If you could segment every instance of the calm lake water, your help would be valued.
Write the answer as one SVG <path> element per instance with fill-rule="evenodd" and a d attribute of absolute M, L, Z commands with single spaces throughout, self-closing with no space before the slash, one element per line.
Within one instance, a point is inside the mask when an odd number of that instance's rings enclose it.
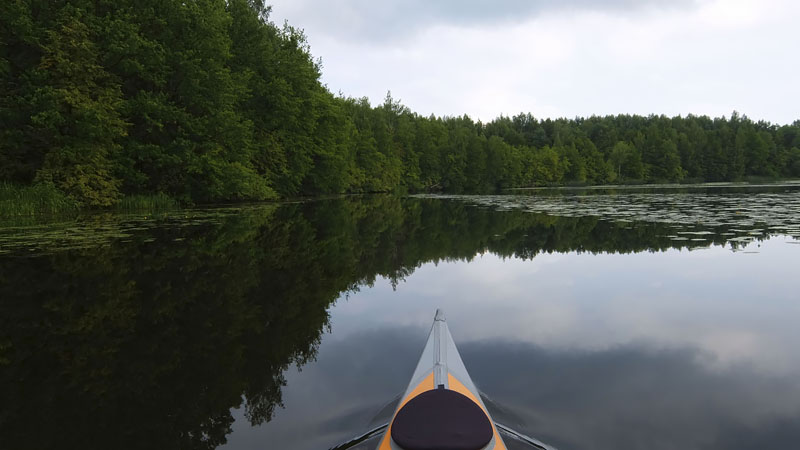
<path fill-rule="evenodd" d="M 297 203 L 188 210 L 155 215 L 103 215 L 49 223 L 8 223 L 0 228 L 0 448 L 297 449 L 327 449 L 385 422 L 415 368 L 436 308 L 443 308 L 465 363 L 497 421 L 560 449 L 795 449 L 800 432 L 800 185 L 596 190 L 535 190 L 495 196 L 350 197 Z M 507 438 L 511 448 L 526 448 Z"/>

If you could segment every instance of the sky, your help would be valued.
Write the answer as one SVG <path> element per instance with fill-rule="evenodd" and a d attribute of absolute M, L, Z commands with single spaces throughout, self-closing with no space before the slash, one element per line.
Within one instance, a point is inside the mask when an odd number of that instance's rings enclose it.
<path fill-rule="evenodd" d="M 800 119 L 800 26 L 800 2 L 789 0 L 341 0 L 272 0 L 272 20 L 280 25 L 285 20 L 306 32 L 313 55 L 323 61 L 323 81 L 332 92 L 354 97 L 369 97 L 373 104 L 381 103 L 387 92 L 421 115 L 453 116 L 465 114 L 484 121 L 528 111 L 538 118 L 547 118 L 618 114 L 646 114 L 728 116 L 735 110 L 754 119 L 786 124 Z"/>

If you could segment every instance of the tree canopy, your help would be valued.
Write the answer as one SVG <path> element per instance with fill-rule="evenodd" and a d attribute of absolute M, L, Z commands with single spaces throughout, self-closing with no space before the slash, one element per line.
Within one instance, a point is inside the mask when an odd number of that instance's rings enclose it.
<path fill-rule="evenodd" d="M 504 188 L 559 184 L 603 184 L 625 182 L 732 181 L 750 177 L 800 177 L 800 121 L 781 126 L 733 113 L 730 118 L 646 116 L 625 115 L 568 119 L 538 119 L 530 114 L 500 117 L 486 124 L 467 117 L 425 117 L 415 113 L 388 94 L 381 105 L 372 106 L 368 99 L 334 95 L 320 82 L 321 64 L 312 57 L 304 32 L 287 24 L 280 27 L 269 20 L 270 8 L 260 0 L 116 0 L 7 0 L 0 7 L 0 180 L 19 184 L 50 183 L 87 206 L 102 207 L 114 204 L 122 195 L 163 193 L 190 202 L 212 202 L 340 193 L 442 190 L 450 192 L 485 192 Z"/>

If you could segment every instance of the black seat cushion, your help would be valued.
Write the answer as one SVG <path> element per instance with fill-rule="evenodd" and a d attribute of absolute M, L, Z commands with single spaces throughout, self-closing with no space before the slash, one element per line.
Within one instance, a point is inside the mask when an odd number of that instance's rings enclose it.
<path fill-rule="evenodd" d="M 391 437 L 403 450 L 478 450 L 484 448 L 492 439 L 493 429 L 487 416 L 481 408 L 467 397 L 455 391 L 444 389 L 435 389 L 423 393 L 409 401 L 398 412 L 392 424 Z"/>

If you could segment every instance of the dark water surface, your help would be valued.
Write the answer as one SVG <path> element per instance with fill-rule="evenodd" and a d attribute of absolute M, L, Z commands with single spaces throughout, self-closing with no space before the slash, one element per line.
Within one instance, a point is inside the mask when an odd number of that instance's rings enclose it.
<path fill-rule="evenodd" d="M 0 229 L 0 448 L 327 449 L 381 423 L 410 379 L 436 308 L 443 308 L 466 365 L 498 422 L 562 449 L 795 449 L 800 435 L 800 186 L 771 187 L 593 191 L 537 191 L 505 196 L 423 197 L 355 197 L 298 203 L 181 211 L 152 217 L 108 215 L 57 223 L 7 225 Z"/>

